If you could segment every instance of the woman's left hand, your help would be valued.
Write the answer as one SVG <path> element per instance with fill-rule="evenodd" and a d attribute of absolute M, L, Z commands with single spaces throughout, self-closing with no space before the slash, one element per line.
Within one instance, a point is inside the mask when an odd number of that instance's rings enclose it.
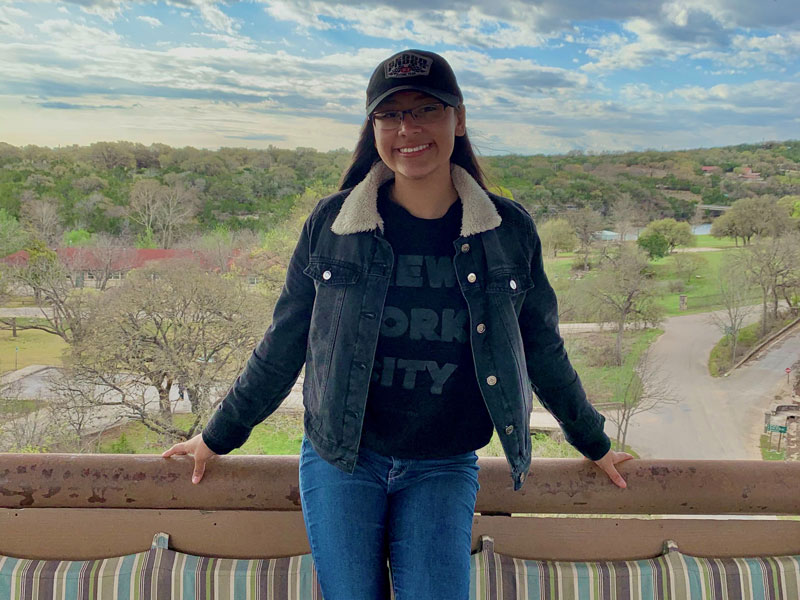
<path fill-rule="evenodd" d="M 625 452 L 617 452 L 613 450 L 609 450 L 609 452 L 600 459 L 593 462 L 606 473 L 614 484 L 623 489 L 627 487 L 626 482 L 617 470 L 616 465 L 625 461 L 633 458 L 633 456 Z"/>

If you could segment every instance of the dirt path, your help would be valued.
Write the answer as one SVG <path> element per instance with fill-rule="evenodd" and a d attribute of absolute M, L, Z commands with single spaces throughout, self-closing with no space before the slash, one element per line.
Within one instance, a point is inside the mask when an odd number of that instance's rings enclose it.
<path fill-rule="evenodd" d="M 784 369 L 800 359 L 800 329 L 793 331 L 758 357 L 726 378 L 713 378 L 708 374 L 707 363 L 709 352 L 722 335 L 706 313 L 668 318 L 663 325 L 665 332 L 653 345 L 654 359 L 671 382 L 673 391 L 679 402 L 635 417 L 628 435 L 628 442 L 645 458 L 706 459 L 760 459 L 759 436 L 763 428 L 763 416 L 785 376 Z"/>

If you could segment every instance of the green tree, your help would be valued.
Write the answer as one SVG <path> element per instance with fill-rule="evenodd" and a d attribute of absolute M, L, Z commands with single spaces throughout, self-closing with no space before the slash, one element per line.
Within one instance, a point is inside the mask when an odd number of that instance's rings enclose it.
<path fill-rule="evenodd" d="M 670 253 L 678 246 L 693 246 L 695 238 L 691 231 L 691 226 L 686 222 L 679 222 L 672 218 L 666 218 L 649 223 L 641 235 L 647 237 L 653 234 L 659 234 L 666 240 L 668 247 L 668 253 Z"/>
<path fill-rule="evenodd" d="M 551 255 L 554 259 L 559 251 L 566 252 L 571 252 L 577 244 L 578 240 L 574 229 L 566 219 L 560 218 L 548 220 L 538 227 L 538 231 L 545 255 Z"/>
<path fill-rule="evenodd" d="M 24 247 L 28 240 L 29 235 L 16 218 L 4 209 L 0 208 L 0 258 L 16 252 Z"/>
<path fill-rule="evenodd" d="M 648 253 L 650 259 L 654 259 L 661 258 L 667 255 L 669 251 L 669 244 L 667 239 L 661 233 L 652 231 L 648 233 L 645 232 L 638 237 L 637 244 L 640 247 Z"/>

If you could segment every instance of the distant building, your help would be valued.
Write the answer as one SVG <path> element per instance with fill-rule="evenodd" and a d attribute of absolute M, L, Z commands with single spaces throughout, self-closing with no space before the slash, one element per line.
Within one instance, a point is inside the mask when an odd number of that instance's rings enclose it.
<path fill-rule="evenodd" d="M 760 173 L 752 171 L 752 167 L 746 166 L 742 167 L 742 171 L 738 177 L 748 182 L 755 181 L 763 181 L 763 179 L 760 174 Z"/>
<path fill-rule="evenodd" d="M 715 166 L 702 166 L 701 169 L 704 175 L 709 176 L 713 174 L 721 174 L 722 172 L 721 167 Z"/>

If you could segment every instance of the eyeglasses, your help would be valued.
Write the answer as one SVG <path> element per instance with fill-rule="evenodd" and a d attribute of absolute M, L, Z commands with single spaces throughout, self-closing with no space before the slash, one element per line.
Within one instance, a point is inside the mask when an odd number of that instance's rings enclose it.
<path fill-rule="evenodd" d="M 434 123 L 442 119 L 445 115 L 446 107 L 443 103 L 432 103 L 416 107 L 411 109 L 374 112 L 370 116 L 374 126 L 378 129 L 383 130 L 393 130 L 399 128 L 405 114 L 410 114 L 415 123 L 422 125 Z"/>

